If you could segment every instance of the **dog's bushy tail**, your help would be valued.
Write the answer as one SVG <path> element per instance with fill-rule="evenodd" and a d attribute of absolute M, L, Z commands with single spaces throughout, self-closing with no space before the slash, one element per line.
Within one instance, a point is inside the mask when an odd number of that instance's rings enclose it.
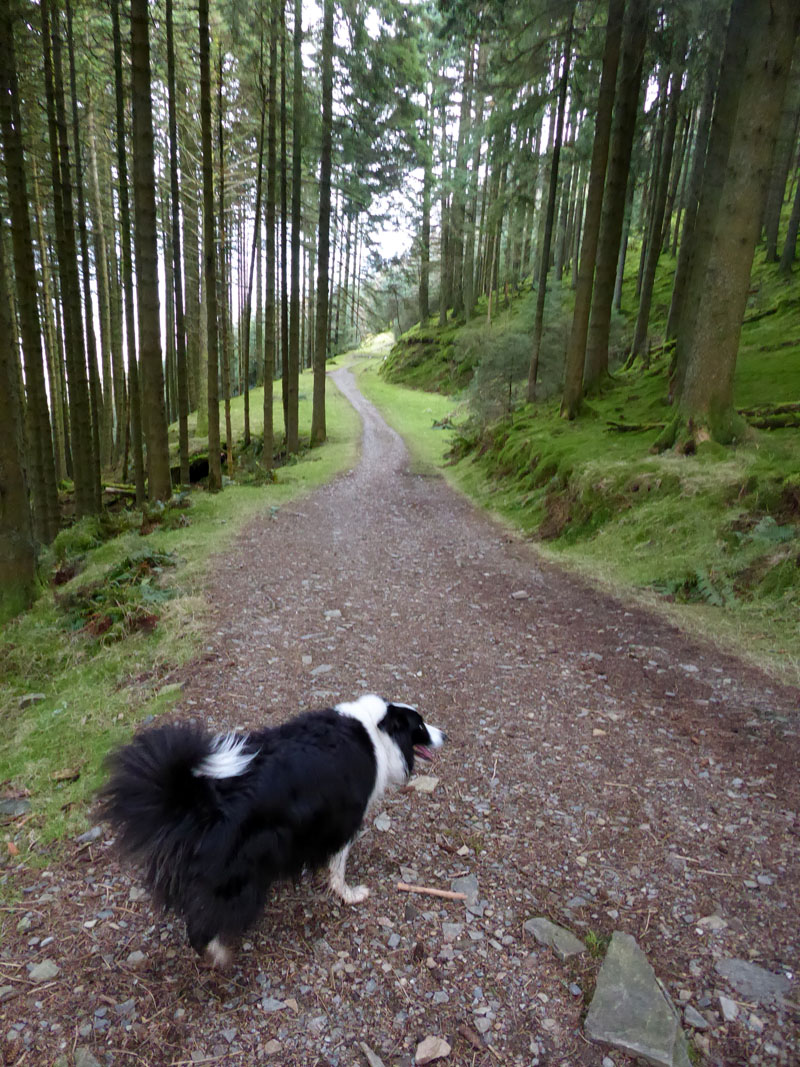
<path fill-rule="evenodd" d="M 101 817 L 108 821 L 116 832 L 121 852 L 142 864 L 145 882 L 158 903 L 166 907 L 180 906 L 192 860 L 204 835 L 213 830 L 220 817 L 215 778 L 221 777 L 213 772 L 214 760 L 219 761 L 219 749 L 228 739 L 215 738 L 205 731 L 188 725 L 167 725 L 142 732 L 130 743 L 113 752 L 108 759 L 109 779 L 101 791 Z"/>

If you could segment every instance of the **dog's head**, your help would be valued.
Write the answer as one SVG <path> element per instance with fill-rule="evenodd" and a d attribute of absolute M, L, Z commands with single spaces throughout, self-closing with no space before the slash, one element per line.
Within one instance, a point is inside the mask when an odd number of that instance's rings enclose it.
<path fill-rule="evenodd" d="M 408 776 L 413 772 L 415 757 L 427 762 L 432 760 L 436 749 L 440 748 L 446 739 L 446 734 L 436 727 L 426 724 L 417 710 L 409 705 L 391 702 L 386 704 L 386 712 L 378 724 L 378 728 L 386 734 L 401 751 L 406 764 Z"/>

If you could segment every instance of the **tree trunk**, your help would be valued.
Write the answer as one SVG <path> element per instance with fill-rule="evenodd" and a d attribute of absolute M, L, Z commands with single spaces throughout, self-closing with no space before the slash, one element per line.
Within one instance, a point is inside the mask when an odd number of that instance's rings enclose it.
<path fill-rule="evenodd" d="M 642 77 L 643 60 L 648 28 L 648 0 L 631 0 L 626 10 L 619 84 L 614 106 L 614 120 L 596 261 L 594 286 L 589 326 L 584 374 L 584 384 L 587 389 L 597 389 L 608 372 L 608 344 L 612 303 L 629 175 L 631 156 Z"/>
<path fill-rule="evenodd" d="M 780 262 L 780 271 L 783 276 L 787 276 L 791 273 L 792 265 L 795 259 L 798 235 L 800 227 L 800 169 L 798 169 L 798 180 L 796 186 L 792 209 Z"/>
<path fill-rule="evenodd" d="M 31 605 L 35 591 L 35 550 L 28 493 L 23 432 L 23 418 L 14 327 L 11 318 L 9 288 L 6 271 L 3 229 L 4 221 L 0 213 L 0 424 L 3 428 L 0 438 L 0 485 L 2 489 L 2 505 L 0 509 L 0 625 Z M 9 81 L 15 82 L 15 65 L 9 56 L 8 39 L 13 32 L 8 14 L 8 0 L 0 0 L 0 91 L 3 99 L 0 103 L 0 116 L 3 126 L 3 140 L 7 169 L 11 168 L 5 134 Z"/>
<path fill-rule="evenodd" d="M 173 30 L 173 0 L 166 0 L 166 19 L 168 86 L 168 115 L 170 171 L 172 245 L 176 351 L 180 478 L 182 485 L 189 485 L 188 413 L 189 409 L 185 319 L 184 309 L 180 219 L 180 193 L 178 161 L 174 37 Z"/>
<path fill-rule="evenodd" d="M 114 428 L 115 414 L 120 409 L 113 392 L 119 383 L 112 371 L 114 342 L 112 324 L 107 250 L 98 169 L 95 119 L 91 89 L 88 83 L 86 87 L 87 138 L 89 158 L 89 193 L 94 241 L 95 271 L 98 299 L 103 375 L 103 415 L 100 439 L 101 451 L 100 456 L 102 465 L 111 465 L 113 458 Z"/>
<path fill-rule="evenodd" d="M 225 152 L 224 129 L 223 76 L 223 60 L 221 46 L 218 42 L 218 139 L 219 161 L 219 223 L 220 229 L 219 252 L 219 282 L 218 311 L 220 326 L 221 375 L 226 435 L 226 458 L 228 477 L 233 478 L 234 466 L 230 398 L 231 393 L 230 374 L 230 336 L 231 312 L 228 282 L 228 258 L 225 189 Z"/>
<path fill-rule="evenodd" d="M 420 257 L 418 299 L 418 310 L 420 321 L 420 326 L 424 326 L 430 316 L 429 297 L 431 213 L 432 159 L 432 137 L 434 126 L 430 99 L 426 97 L 425 129 L 422 166 L 423 172 L 422 209 L 420 236 Z"/>
<path fill-rule="evenodd" d="M 302 120 L 303 98 L 302 65 L 302 0 L 294 0 L 292 115 L 292 188 L 291 206 L 292 226 L 291 231 L 290 306 L 286 438 L 287 453 L 296 453 L 299 446 L 298 409 L 301 341 L 300 335 L 301 315 L 300 274 L 301 266 L 302 210 Z"/>
<path fill-rule="evenodd" d="M 660 169 L 653 205 L 647 254 L 633 341 L 629 356 L 628 365 L 641 355 L 647 367 L 649 363 L 646 353 L 646 346 L 649 320 L 655 276 L 662 245 L 662 233 L 677 126 L 686 46 L 685 31 L 677 30 L 677 39 L 675 43 L 672 63 L 671 86 L 660 163 Z"/>
<path fill-rule="evenodd" d="M 312 414 L 311 445 L 321 444 L 326 438 L 325 398 L 326 372 L 326 345 L 328 318 L 328 290 L 332 148 L 333 45 L 334 0 L 324 0 L 324 18 L 322 42 L 322 134 L 320 164 L 320 192 L 317 265 L 317 299 L 315 333 L 313 404 Z"/>
<path fill-rule="evenodd" d="M 284 426 L 284 447 L 288 455 L 288 439 L 289 375 L 288 370 L 289 354 L 289 298 L 287 281 L 288 209 L 287 135 L 286 82 L 286 26 L 284 4 L 280 8 L 281 70 L 280 159 L 280 192 L 281 214 L 280 239 L 280 291 L 281 327 L 280 331 L 282 395 Z"/>
<path fill-rule="evenodd" d="M 204 294 L 206 303 L 208 447 L 209 466 L 208 487 L 210 491 L 219 491 L 222 487 L 222 476 L 220 452 L 219 399 L 218 370 L 219 366 L 218 337 L 217 288 L 213 183 L 213 164 L 209 26 L 208 19 L 208 0 L 199 0 L 200 101 L 202 140 Z"/>
<path fill-rule="evenodd" d="M 736 79 L 741 87 L 724 173 L 724 185 L 717 186 L 710 244 L 701 277 L 696 277 L 703 290 L 702 313 L 683 323 L 680 341 L 686 353 L 686 369 L 678 401 L 679 413 L 673 435 L 681 433 L 681 425 L 686 419 L 690 441 L 696 442 L 709 436 L 724 443 L 736 438 L 741 428 L 733 407 L 733 377 L 749 287 L 753 255 L 760 229 L 762 212 L 782 100 L 790 65 L 796 15 L 794 0 L 734 0 L 727 34 L 746 41 L 745 63 L 736 67 Z M 724 62 L 737 50 L 726 51 Z"/>
<path fill-rule="evenodd" d="M 691 267 L 695 242 L 695 230 L 707 153 L 719 66 L 719 55 L 722 45 L 724 28 L 722 16 L 718 15 L 713 21 L 709 35 L 709 51 L 705 67 L 705 84 L 697 124 L 694 151 L 685 197 L 685 210 L 665 336 L 667 341 L 675 338 L 679 330 L 687 281 Z"/>
<path fill-rule="evenodd" d="M 97 350 L 91 284 L 83 177 L 83 173 L 75 67 L 73 25 L 71 0 L 66 0 L 67 37 L 75 163 L 75 183 L 78 213 L 78 232 L 80 241 L 87 363 L 90 401 L 92 442 L 91 455 L 91 472 L 94 512 L 100 512 L 102 504 L 101 467 L 101 437 L 100 428 L 103 404 L 97 358 Z"/>
<path fill-rule="evenodd" d="M 583 237 L 572 324 L 566 354 L 565 383 L 561 406 L 561 417 L 569 419 L 575 418 L 579 410 L 582 393 L 584 363 L 602 207 L 605 178 L 608 160 L 617 69 L 619 60 L 625 0 L 610 0 L 595 124 L 595 129 L 583 231 Z"/>
<path fill-rule="evenodd" d="M 137 504 L 141 505 L 145 498 L 145 490 L 140 391 L 135 326 L 135 309 L 133 285 L 133 263 L 127 158 L 125 143 L 125 106 L 123 84 L 121 38 L 119 16 L 119 0 L 110 0 L 114 54 L 117 155 L 117 163 L 120 209 L 123 284 L 125 300 L 125 320 L 128 364 L 130 436 L 130 444 L 133 457 Z M 123 478 L 127 474 L 123 463 Z"/>
<path fill-rule="evenodd" d="M 534 402 L 536 398 L 536 390 L 543 326 L 547 276 L 554 223 L 559 163 L 563 134 L 567 91 L 571 59 L 573 28 L 575 10 L 574 6 L 570 12 L 563 53 L 563 67 L 560 82 L 554 146 L 551 166 L 546 219 L 540 260 L 539 279 L 531 356 L 527 388 L 527 402 Z"/>
<path fill-rule="evenodd" d="M 277 209 L 277 98 L 277 23 L 275 0 L 271 0 L 269 32 L 270 40 L 269 52 L 267 162 L 267 186 L 265 210 L 266 230 L 266 282 L 264 348 L 264 391 L 262 464 L 266 470 L 272 470 L 275 438 L 273 412 L 276 340 L 276 287 L 275 236 Z"/>
<path fill-rule="evenodd" d="M 46 396 L 37 286 L 23 149 L 13 25 L 8 0 L 0 0 L 0 127 L 7 184 L 8 204 L 11 217 L 17 304 L 25 370 L 27 401 L 26 407 L 27 453 L 30 465 L 34 515 L 34 531 L 38 540 L 49 545 L 57 532 L 59 520 L 51 426 Z M 12 541 L 10 557 L 27 552 L 24 542 L 29 536 L 30 517 L 26 498 L 23 506 L 21 494 L 25 493 L 25 475 L 21 462 L 14 468 L 13 458 L 22 447 L 21 400 L 16 384 L 18 380 L 16 345 L 8 295 L 9 289 L 3 260 L 0 317 L 3 384 L 0 390 L 5 396 L 8 381 L 13 379 L 13 393 L 7 397 L 8 417 L 0 419 L 4 441 L 0 455 L 2 501 L 0 525 L 8 528 Z M 25 593 L 18 604 L 22 607 L 31 583 L 25 570 L 17 595 Z M 8 566 L 2 558 L 3 571 Z"/>
<path fill-rule="evenodd" d="M 165 501 L 171 496 L 171 485 L 161 348 L 153 130 L 151 102 L 149 27 L 149 8 L 147 0 L 131 0 L 132 131 L 134 186 L 134 239 L 136 258 L 138 327 L 144 432 L 147 451 L 148 496 L 151 501 Z"/>
<path fill-rule="evenodd" d="M 53 15 L 52 0 L 43 0 L 41 7 L 46 91 L 51 162 L 53 173 L 54 211 L 64 324 L 70 423 L 75 491 L 75 509 L 78 517 L 94 513 L 97 501 L 92 443 L 92 425 L 75 238 L 69 144 L 67 130 L 61 54 L 61 29 Z"/>

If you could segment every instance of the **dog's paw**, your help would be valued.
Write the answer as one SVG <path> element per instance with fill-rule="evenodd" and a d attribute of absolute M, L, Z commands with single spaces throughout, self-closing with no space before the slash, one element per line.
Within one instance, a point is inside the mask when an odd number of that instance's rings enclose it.
<path fill-rule="evenodd" d="M 227 969 L 230 965 L 233 959 L 233 955 L 229 948 L 222 943 L 216 936 L 207 945 L 205 951 L 205 957 L 212 967 L 218 969 Z"/>
<path fill-rule="evenodd" d="M 351 905 L 360 903 L 364 901 L 368 898 L 370 890 L 364 885 L 352 887 L 344 885 L 338 893 L 338 894 L 344 902 Z"/>

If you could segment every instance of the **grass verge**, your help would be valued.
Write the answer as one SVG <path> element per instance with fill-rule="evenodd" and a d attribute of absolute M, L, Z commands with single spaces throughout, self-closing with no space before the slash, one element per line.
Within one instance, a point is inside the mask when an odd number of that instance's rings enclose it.
<path fill-rule="evenodd" d="M 168 710 L 180 692 L 169 684 L 169 673 L 192 658 L 201 646 L 209 607 L 203 595 L 204 581 L 216 558 L 226 553 L 245 524 L 311 490 L 353 464 L 360 435 L 360 419 L 332 385 L 327 392 L 328 442 L 277 471 L 277 481 L 262 485 L 229 485 L 218 495 L 195 489 L 159 514 L 134 512 L 115 520 L 122 531 L 105 540 L 98 520 L 85 520 L 63 532 L 55 544 L 55 562 L 64 580 L 58 587 L 48 586 L 31 610 L 0 630 L 0 799 L 16 802 L 20 815 L 0 814 L 0 847 L 9 866 L 0 876 L 0 896 L 11 891 L 9 873 L 16 863 L 48 855 L 40 849 L 85 826 L 87 806 L 101 780 L 103 759 L 111 747 L 129 737 L 133 723 Z M 311 408 L 310 375 L 302 375 L 300 425 L 309 432 Z M 254 417 L 260 410 L 262 390 L 250 393 Z M 282 427 L 279 396 L 275 405 L 276 428 Z"/>
<path fill-rule="evenodd" d="M 419 446 L 420 412 L 431 411 L 439 421 L 453 414 L 457 423 L 450 465 L 444 471 L 453 484 L 538 543 L 540 551 L 618 595 L 633 597 L 664 612 L 681 627 L 706 635 L 793 683 L 800 681 L 800 435 L 795 428 L 753 429 L 736 448 L 701 443 L 695 455 L 651 454 L 649 449 L 673 411 L 667 403 L 667 355 L 656 356 L 648 369 L 617 370 L 601 396 L 593 398 L 583 417 L 570 423 L 559 418 L 557 383 L 558 330 L 554 327 L 548 368 L 550 400 L 526 406 L 519 399 L 524 384 L 512 356 L 519 335 L 526 335 L 527 298 L 523 295 L 492 332 L 482 327 L 482 361 L 462 398 L 421 393 L 389 383 L 398 379 L 436 385 L 437 368 L 446 363 L 446 353 L 473 345 L 476 326 L 463 327 L 467 340 L 449 323 L 435 352 L 435 326 L 426 326 L 427 350 L 409 378 L 402 373 L 418 349 L 400 340 L 375 383 L 376 372 L 368 365 L 360 378 L 365 391 L 414 450 L 425 447 L 431 462 L 441 462 L 429 446 Z M 773 267 L 758 261 L 736 369 L 735 405 L 744 410 L 795 402 L 800 394 L 800 361 L 796 358 L 800 325 L 800 300 Z M 666 255 L 659 266 L 654 303 L 654 333 L 668 310 L 673 261 Z M 625 316 L 615 322 L 618 350 L 624 350 Z M 623 295 L 623 306 L 635 307 L 630 277 Z M 563 301 L 561 315 L 569 322 L 569 302 Z M 490 363 L 497 370 L 494 379 L 485 372 Z"/>

